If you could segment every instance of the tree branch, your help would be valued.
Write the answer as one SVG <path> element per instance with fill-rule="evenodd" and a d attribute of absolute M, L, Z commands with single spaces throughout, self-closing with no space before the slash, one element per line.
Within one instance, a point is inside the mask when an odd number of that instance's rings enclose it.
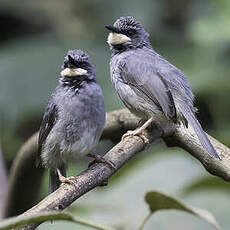
<path fill-rule="evenodd" d="M 204 149 L 201 145 L 196 135 L 195 135 L 193 130 L 185 128 L 181 126 L 176 129 L 176 130 L 173 136 L 165 140 L 168 145 L 171 146 L 175 146 L 180 147 L 191 154 L 192 155 L 199 160 L 208 172 L 225 180 L 230 182 L 230 149 L 226 146 L 214 138 L 207 134 L 212 144 L 216 150 L 221 159 L 222 160 L 218 160 L 210 156 Z"/>
<path fill-rule="evenodd" d="M 8 186 L 7 181 L 6 170 L 3 157 L 1 146 L 0 147 L 0 180 L 1 184 L 0 193 L 0 219 L 4 218 L 3 217 L 3 214 L 5 206 L 6 199 L 8 192 Z"/>
<path fill-rule="evenodd" d="M 33 206 L 36 202 L 40 192 L 41 183 L 44 171 L 44 168 L 35 168 L 35 159 L 37 152 L 37 147 L 38 133 L 35 133 L 21 148 L 18 153 L 15 159 L 11 168 L 10 174 L 9 185 L 9 190 L 3 217 L 9 217 L 21 214 L 22 213 Z M 133 115 L 125 110 L 119 110 L 112 112 L 108 113 L 106 118 L 107 122 L 102 135 L 102 139 L 110 139 L 116 142 L 118 142 L 121 136 L 126 130 L 131 129 L 135 129 L 138 123 L 138 119 Z"/>
<path fill-rule="evenodd" d="M 25 211 L 35 205 L 38 200 L 41 185 L 41 181 L 43 174 L 44 170 L 41 168 L 35 168 L 35 159 L 37 152 L 37 141 L 38 137 L 37 132 L 22 146 L 17 155 L 14 161 L 10 172 L 9 183 L 9 188 L 8 195 L 4 212 L 4 217 L 8 217 L 17 215 Z"/>
<path fill-rule="evenodd" d="M 95 164 L 85 171 L 75 177 L 74 185 L 64 184 L 57 190 L 48 196 L 35 206 L 23 214 L 36 213 L 41 211 L 56 210 L 61 210 L 67 207 L 78 198 L 95 187 L 102 184 L 105 181 L 121 167 L 127 161 L 138 152 L 142 151 L 146 147 L 141 137 L 129 137 L 120 142 L 107 153 L 104 157 L 114 163 L 116 169 L 111 169 L 106 165 L 99 163 Z M 164 139 L 168 146 L 178 146 L 186 150 L 200 161 L 209 172 L 222 178 L 230 182 L 230 149 L 213 138 L 210 137 L 212 143 L 217 150 L 222 160 L 217 160 L 213 158 L 205 151 L 203 149 L 193 131 L 180 126 L 181 127 L 177 127 L 173 135 Z M 107 121 L 102 138 L 106 138 L 115 139 L 120 138 L 121 134 L 128 129 L 133 129 L 137 127 L 139 120 L 127 110 L 124 109 L 116 111 L 107 114 Z M 160 136 L 159 130 L 152 130 L 145 133 L 150 143 Z M 33 142 L 34 146 L 33 152 L 31 149 L 31 154 L 37 150 L 37 137 L 34 136 Z M 18 229 L 33 229 L 39 224 L 31 224 Z M 15 199 L 12 196 L 11 199 Z"/>

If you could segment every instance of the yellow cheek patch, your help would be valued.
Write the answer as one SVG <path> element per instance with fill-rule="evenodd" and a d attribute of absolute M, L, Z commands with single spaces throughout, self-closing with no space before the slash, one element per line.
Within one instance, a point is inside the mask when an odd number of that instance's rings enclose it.
<path fill-rule="evenodd" d="M 65 69 L 61 71 L 61 76 L 64 77 L 69 77 L 80 76 L 88 74 L 86 73 L 88 72 L 84 69 L 80 68 L 72 69 L 74 68 L 65 68 Z"/>
<path fill-rule="evenodd" d="M 117 33 L 109 33 L 108 37 L 107 42 L 108 43 L 112 45 L 116 45 L 125 43 L 132 40 L 127 36 L 123 34 Z"/>

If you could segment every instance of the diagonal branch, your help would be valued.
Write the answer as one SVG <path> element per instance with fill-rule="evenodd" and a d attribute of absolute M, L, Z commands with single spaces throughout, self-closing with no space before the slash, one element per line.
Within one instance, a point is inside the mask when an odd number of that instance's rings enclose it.
<path fill-rule="evenodd" d="M 6 199 L 8 192 L 8 186 L 7 179 L 6 170 L 4 162 L 3 155 L 1 147 L 1 144 L 0 146 L 0 180 L 1 184 L 0 191 L 0 218 L 1 220 L 3 216 L 3 212 L 5 205 Z"/>
<path fill-rule="evenodd" d="M 169 143 L 165 142 L 170 146 L 170 142 L 173 146 L 175 146 L 180 147 L 192 155 L 199 160 L 208 172 L 225 180 L 230 182 L 230 149 L 226 146 L 214 138 L 207 134 L 212 144 L 217 151 L 218 155 L 220 156 L 221 160 L 218 160 L 210 156 L 204 149 L 200 143 L 199 140 L 194 133 L 194 131 L 189 129 L 189 130 L 181 126 L 176 129 L 176 130 L 173 136 L 168 139 Z"/>
<path fill-rule="evenodd" d="M 18 153 L 14 161 L 10 172 L 9 187 L 9 191 L 4 212 L 4 217 L 9 217 L 21 214 L 28 209 L 35 205 L 37 199 L 40 191 L 42 176 L 43 178 L 44 168 L 35 168 L 35 160 L 37 152 L 37 147 L 38 133 L 35 133 L 21 148 Z M 107 113 L 107 119 L 106 125 L 103 132 L 102 139 L 110 139 L 116 142 L 118 142 L 121 136 L 127 130 L 136 128 L 139 120 L 133 115 L 125 110 L 119 110 L 113 112 Z"/>
<path fill-rule="evenodd" d="M 35 213 L 43 211 L 54 210 L 61 210 L 67 207 L 78 198 L 95 187 L 100 185 L 112 175 L 127 161 L 138 152 L 142 151 L 146 147 L 144 141 L 139 137 L 129 137 L 120 142 L 107 153 L 104 157 L 114 163 L 116 169 L 112 169 L 103 164 L 97 163 L 79 175 L 75 177 L 75 186 L 66 184 L 64 184 L 57 190 L 51 194 L 35 206 L 23 214 Z M 203 149 L 193 131 L 180 126 L 176 128 L 175 133 L 171 136 L 164 139 L 168 146 L 178 146 L 186 150 L 200 161 L 209 172 L 222 178 L 230 182 L 230 149 L 213 138 L 210 137 L 212 143 L 217 150 L 222 160 L 217 160 L 213 158 Z M 133 129 L 137 127 L 139 119 L 134 116 L 127 109 L 115 111 L 107 114 L 107 123 L 102 138 L 108 138 L 116 140 L 128 129 Z M 160 136 L 159 130 L 155 130 L 150 131 L 146 131 L 146 136 L 150 143 Z M 38 224 L 30 224 L 29 225 L 18 229 L 34 229 Z M 37 150 L 36 142 L 36 138 L 35 137 L 32 143 L 36 145 L 31 153 Z"/>
<path fill-rule="evenodd" d="M 104 157 L 104 159 L 112 161 L 115 167 L 114 170 L 105 164 L 101 163 L 97 163 L 93 165 L 88 169 L 77 176 L 76 175 L 73 184 L 63 184 L 54 192 L 48 196 L 35 206 L 23 214 L 23 215 L 45 211 L 54 210 L 62 210 L 66 208 L 73 203 L 73 202 L 84 194 L 96 187 L 102 185 L 106 181 L 126 162 L 138 152 L 142 151 L 145 146 L 143 140 L 139 137 L 129 137 L 124 140 L 120 142 L 109 151 Z M 160 133 L 159 131 L 148 133 L 146 135 L 150 143 L 154 140 L 159 137 Z M 38 223 L 33 223 L 16 229 L 33 229 L 39 225 Z"/>
<path fill-rule="evenodd" d="M 36 132 L 26 143 L 25 143 L 19 151 L 16 158 L 13 163 L 10 173 L 9 182 L 9 189 L 5 207 L 4 214 L 5 217 L 15 216 L 23 212 L 32 206 L 36 204 L 36 200 L 37 202 L 39 197 L 38 197 L 41 185 L 41 181 L 43 174 L 44 170 L 41 168 L 35 168 L 35 159 L 37 151 L 37 140 L 38 136 Z"/>

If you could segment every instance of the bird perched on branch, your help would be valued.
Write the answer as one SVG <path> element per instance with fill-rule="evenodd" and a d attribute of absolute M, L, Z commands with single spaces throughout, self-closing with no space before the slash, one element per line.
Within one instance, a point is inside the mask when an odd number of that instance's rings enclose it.
<path fill-rule="evenodd" d="M 80 50 L 70 50 L 64 59 L 64 63 L 62 67 L 58 86 L 57 86 L 53 92 L 46 108 L 40 128 L 38 145 L 39 147 L 38 154 L 38 160 L 37 165 L 41 161 L 42 165 L 50 169 L 50 192 L 52 192 L 58 188 L 61 182 L 71 183 L 71 178 L 65 178 L 66 174 L 66 165 L 69 160 L 78 159 L 78 158 L 87 154 L 91 157 L 94 157 L 89 153 L 98 142 L 103 130 L 105 123 L 105 116 L 104 99 L 102 91 L 95 78 L 95 69 L 88 55 L 84 52 Z"/>
<path fill-rule="evenodd" d="M 166 128 L 174 125 L 183 123 L 187 127 L 192 126 L 201 144 L 208 153 L 215 158 L 219 159 L 218 155 L 202 128 L 195 115 L 195 109 L 193 105 L 194 96 L 188 82 L 185 77 L 183 72 L 171 64 L 157 53 L 155 52 L 150 43 L 148 34 L 140 23 L 132 16 L 118 18 L 114 24 L 105 26 L 110 32 L 107 41 L 112 51 L 112 55 L 110 63 L 111 78 L 114 86 L 120 98 L 128 109 L 133 113 L 143 119 L 145 122 L 139 129 L 129 132 L 122 137 L 137 135 L 142 135 L 143 131 L 152 123 L 162 130 L 163 135 L 167 135 L 168 130 Z"/>

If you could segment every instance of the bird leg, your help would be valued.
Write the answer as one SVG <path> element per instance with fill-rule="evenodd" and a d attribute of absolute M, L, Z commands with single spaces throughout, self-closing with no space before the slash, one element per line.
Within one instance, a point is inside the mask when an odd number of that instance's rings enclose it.
<path fill-rule="evenodd" d="M 60 182 L 62 183 L 66 183 L 71 184 L 75 186 L 74 182 L 72 181 L 75 179 L 74 176 L 69 177 L 67 178 L 63 176 L 58 168 L 56 169 L 57 171 L 58 177 Z"/>
<path fill-rule="evenodd" d="M 89 163 L 89 167 L 95 163 L 103 163 L 108 165 L 111 169 L 115 169 L 115 167 L 114 163 L 110 161 L 103 158 L 102 156 L 94 154 L 89 153 L 88 155 L 87 153 L 87 157 L 95 158 L 93 159 L 95 160 Z"/>
<path fill-rule="evenodd" d="M 141 137 L 146 145 L 147 144 L 149 143 L 149 142 L 145 135 L 143 133 L 148 126 L 150 126 L 153 120 L 152 116 L 151 118 L 146 121 L 142 126 L 135 130 L 129 131 L 122 136 L 122 140 L 123 140 L 127 137 L 132 136 L 136 136 L 136 135 Z"/>

